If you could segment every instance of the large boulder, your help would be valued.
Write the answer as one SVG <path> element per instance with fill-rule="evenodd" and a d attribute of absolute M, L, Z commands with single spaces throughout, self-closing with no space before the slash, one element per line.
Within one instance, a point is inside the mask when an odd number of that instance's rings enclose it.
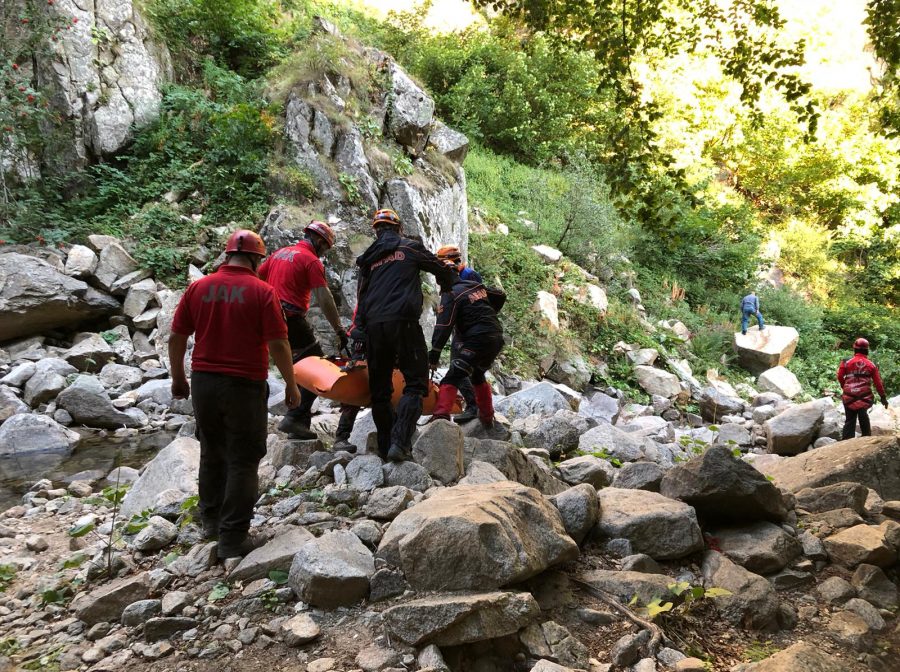
<path fill-rule="evenodd" d="M 734 457 L 726 446 L 713 446 L 703 454 L 668 471 L 661 481 L 660 491 L 663 495 L 686 502 L 694 507 L 702 518 L 710 520 L 745 522 L 758 520 L 783 521 L 788 511 L 782 496 L 778 489 L 759 472 L 747 463 Z"/>
<path fill-rule="evenodd" d="M 146 599 L 149 595 L 150 589 L 149 574 L 145 572 L 140 574 L 114 580 L 89 592 L 80 593 L 72 602 L 71 607 L 78 619 L 90 625 L 101 622 L 117 621 L 127 606 L 137 601 Z"/>
<path fill-rule="evenodd" d="M 98 333 L 82 334 L 80 339 L 68 350 L 61 355 L 65 361 L 79 370 L 87 372 L 96 372 L 103 368 L 108 362 L 113 362 L 118 358 L 112 347 Z"/>
<path fill-rule="evenodd" d="M 784 455 L 794 455 L 806 450 L 815 439 L 824 419 L 824 404 L 820 401 L 811 401 L 787 409 L 764 423 L 766 434 L 768 452 Z"/>
<path fill-rule="evenodd" d="M 869 493 L 868 488 L 857 483 L 845 482 L 814 488 L 805 488 L 796 493 L 797 507 L 812 513 L 821 513 L 846 508 L 851 509 L 861 516 L 866 515 L 866 503 Z"/>
<path fill-rule="evenodd" d="M 596 524 L 599 516 L 599 502 L 596 489 L 588 484 L 582 484 L 573 487 L 561 493 L 550 498 L 550 500 L 559 511 L 567 533 L 579 544 L 584 540 Z"/>
<path fill-rule="evenodd" d="M 67 377 L 72 374 L 77 373 L 77 369 L 61 359 L 55 358 L 45 358 L 36 363 L 34 373 L 25 384 L 24 393 L 24 400 L 33 407 L 51 400 L 67 386 Z"/>
<path fill-rule="evenodd" d="M 523 441 L 524 445 L 529 448 L 545 448 L 553 457 L 577 447 L 580 435 L 589 429 L 592 424 L 587 419 L 568 410 L 561 410 L 554 415 L 541 421 L 537 428 L 526 435 Z"/>
<path fill-rule="evenodd" d="M 493 466 L 510 480 L 538 490 L 545 495 L 555 495 L 567 489 L 568 485 L 552 474 L 549 466 L 538 458 L 527 456 L 515 446 L 507 442 L 466 438 L 464 449 L 464 464 L 467 469 L 475 461 L 484 462 Z"/>
<path fill-rule="evenodd" d="M 511 419 L 518 418 L 524 418 L 533 414 L 552 415 L 558 410 L 571 408 L 568 401 L 551 383 L 543 382 L 532 387 L 514 393 L 496 402 L 495 410 Z"/>
<path fill-rule="evenodd" d="M 757 386 L 760 391 L 767 392 L 773 392 L 790 400 L 802 392 L 802 386 L 796 376 L 789 370 L 783 366 L 778 366 L 765 371 L 758 377 Z"/>
<path fill-rule="evenodd" d="M 437 420 L 426 425 L 413 445 L 413 457 L 415 461 L 426 469 L 431 477 L 445 484 L 449 484 L 455 482 L 465 475 L 463 459 L 464 437 L 459 425 L 446 420 Z"/>
<path fill-rule="evenodd" d="M 801 554 L 803 549 L 801 544 L 797 539 L 786 532 L 779 526 L 769 522 L 761 521 L 747 526 L 709 529 L 708 533 L 715 541 L 719 550 L 731 560 L 752 572 L 760 574 L 770 574 L 780 571 Z"/>
<path fill-rule="evenodd" d="M 19 456 L 41 452 L 70 454 L 80 439 L 78 434 L 64 427 L 47 416 L 28 413 L 21 413 L 12 416 L 0 426 L 0 457 Z"/>
<path fill-rule="evenodd" d="M 744 403 L 741 399 L 724 394 L 714 387 L 706 387 L 701 390 L 699 397 L 699 404 L 702 417 L 709 422 L 719 422 L 724 416 L 733 415 L 740 415 L 743 411 L 744 407 Z"/>
<path fill-rule="evenodd" d="M 657 560 L 681 558 L 703 549 L 704 544 L 694 509 L 688 505 L 649 491 L 612 488 L 605 488 L 598 492 L 600 507 L 600 517 L 596 530 L 606 538 L 624 538 L 630 540 L 634 552 L 647 554 Z"/>
<path fill-rule="evenodd" d="M 578 414 L 598 423 L 614 424 L 619 416 L 621 405 L 619 400 L 601 392 L 597 392 L 588 398 L 582 400 L 579 406 Z"/>
<path fill-rule="evenodd" d="M 264 545 L 254 550 L 244 557 L 228 576 L 229 581 L 241 581 L 245 582 L 268 577 L 269 572 L 273 570 L 290 570 L 293 559 L 299 548 L 308 542 L 314 539 L 313 535 L 303 527 L 293 526 L 286 531 L 276 536 Z"/>
<path fill-rule="evenodd" d="M 666 575 L 627 570 L 594 570 L 582 574 L 579 578 L 583 581 L 613 596 L 623 603 L 629 603 L 635 596 L 640 604 L 645 605 L 656 598 L 665 598 L 671 595 L 669 586 L 674 583 L 673 579 Z"/>
<path fill-rule="evenodd" d="M 198 491 L 197 483 L 200 457 L 200 449 L 199 442 L 190 437 L 179 437 L 161 450 L 146 466 L 137 480 L 131 487 L 122 502 L 120 515 L 126 519 L 145 510 L 154 508 L 159 494 L 167 490 L 179 490 L 186 496 L 196 495 Z"/>
<path fill-rule="evenodd" d="M 636 366 L 634 371 L 635 377 L 639 385 L 650 395 L 658 395 L 669 398 L 677 396 L 681 391 L 680 381 L 678 377 L 666 371 L 649 366 Z"/>
<path fill-rule="evenodd" d="M 563 481 L 571 485 L 586 483 L 596 488 L 601 488 L 610 484 L 615 474 L 615 469 L 609 461 L 590 455 L 574 457 L 559 463 L 557 468 Z"/>
<path fill-rule="evenodd" d="M 143 419 L 137 413 L 131 414 L 117 410 L 113 405 L 99 379 L 89 375 L 79 375 L 71 385 L 58 394 L 57 401 L 58 406 L 66 410 L 76 422 L 91 427 L 114 429 L 122 427 L 135 428 L 145 424 Z"/>
<path fill-rule="evenodd" d="M 769 581 L 739 566 L 720 553 L 708 550 L 704 557 L 701 569 L 705 588 L 723 588 L 730 591 L 731 595 L 715 598 L 719 614 L 733 624 L 755 630 L 773 631 L 778 629 L 778 618 L 779 604 L 774 587 Z"/>
<path fill-rule="evenodd" d="M 757 327 L 751 327 L 746 335 L 742 335 L 738 332 L 734 334 L 734 346 L 737 353 L 740 366 L 754 374 L 758 375 L 769 369 L 779 366 L 786 366 L 792 357 L 799 341 L 799 333 L 792 327 L 770 325 L 760 332 Z"/>
<path fill-rule="evenodd" d="M 815 644 L 804 642 L 799 642 L 759 662 L 740 665 L 733 669 L 732 672 L 843 672 L 848 669 L 846 662 L 831 655 Z"/>
<path fill-rule="evenodd" d="M 578 557 L 578 547 L 567 534 L 558 511 L 534 489 L 510 482 L 499 482 L 484 485 L 460 486 L 439 491 L 430 498 L 403 512 L 394 520 L 380 543 L 377 555 L 391 564 L 402 568 L 409 583 L 419 590 L 487 590 L 523 581 L 558 563 Z"/>
<path fill-rule="evenodd" d="M 860 524 L 843 530 L 825 539 L 824 544 L 829 556 L 833 563 L 852 569 L 861 564 L 866 564 L 884 568 L 892 566 L 897 560 L 897 547 L 900 542 L 899 524 L 893 523 L 893 530 L 889 523 L 884 523 L 880 526 Z"/>
<path fill-rule="evenodd" d="M 341 606 L 349 606 L 366 597 L 369 591 L 369 580 L 375 572 L 374 560 L 372 554 L 354 533 L 347 530 L 336 530 L 309 541 L 298 549 L 291 566 L 289 576 L 289 585 L 300 599 L 314 606 L 331 609 Z"/>
<path fill-rule="evenodd" d="M 0 342 L 44 332 L 57 328 L 71 327 L 85 321 L 105 316 L 119 309 L 119 303 L 111 297 L 95 290 L 82 281 L 66 275 L 47 262 L 36 257 L 15 253 L 0 254 Z"/>
<path fill-rule="evenodd" d="M 392 62 L 388 66 L 392 86 L 388 114 L 388 129 L 393 137 L 401 144 L 413 148 L 418 153 L 424 146 L 429 134 L 434 111 L 434 102 L 429 95 L 413 82 L 410 78 L 396 63 Z"/>
<path fill-rule="evenodd" d="M 521 592 L 498 592 L 473 593 L 461 593 L 421 598 L 392 607 L 383 612 L 385 627 L 390 634 L 409 645 L 420 646 L 431 643 L 441 647 L 453 646 L 499 638 L 517 632 L 540 615 L 540 608 L 532 594 Z"/>
<path fill-rule="evenodd" d="M 579 451 L 606 459 L 617 459 L 623 462 L 631 462 L 640 460 L 645 458 L 645 451 L 646 445 L 645 440 L 638 436 L 632 435 L 614 426 L 605 424 L 600 424 L 581 436 L 578 445 Z"/>
<path fill-rule="evenodd" d="M 29 413 L 31 409 L 28 405 L 23 402 L 13 389 L 4 385 L 0 385 L 0 423 L 4 422 L 16 414 Z"/>
<path fill-rule="evenodd" d="M 874 490 L 886 501 L 900 499 L 900 436 L 862 437 L 830 444 L 809 452 L 777 461 L 761 463 L 759 467 L 767 475 L 772 477 L 776 485 L 792 492 L 843 482 L 854 482 Z"/>

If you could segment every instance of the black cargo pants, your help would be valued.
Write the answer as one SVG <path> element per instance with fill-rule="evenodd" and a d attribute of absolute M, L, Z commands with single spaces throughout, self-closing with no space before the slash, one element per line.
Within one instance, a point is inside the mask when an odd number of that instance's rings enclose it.
<path fill-rule="evenodd" d="M 379 454 L 384 458 L 392 445 L 396 445 L 409 451 L 417 421 L 422 414 L 423 399 L 428 389 L 428 370 L 427 347 L 420 324 L 416 321 L 395 321 L 368 325 L 367 359 L 372 415 L 377 429 Z M 397 365 L 406 380 L 403 395 L 398 405 L 395 416 L 391 405 L 393 369 Z"/>
<path fill-rule="evenodd" d="M 288 340 L 291 348 L 293 361 L 296 362 L 311 356 L 324 357 L 324 352 L 317 340 L 314 332 L 303 314 L 290 312 L 286 307 L 285 311 L 288 330 Z M 296 408 L 288 410 L 287 416 L 296 419 L 307 428 L 311 427 L 312 407 L 317 397 L 315 393 L 300 386 L 300 403 Z"/>
<path fill-rule="evenodd" d="M 201 450 L 199 472 L 199 508 L 203 520 L 218 524 L 220 544 L 231 547 L 240 545 L 248 531 L 258 493 L 258 463 L 266 455 L 268 386 L 266 382 L 215 373 L 193 371 L 191 379 L 191 396 Z"/>

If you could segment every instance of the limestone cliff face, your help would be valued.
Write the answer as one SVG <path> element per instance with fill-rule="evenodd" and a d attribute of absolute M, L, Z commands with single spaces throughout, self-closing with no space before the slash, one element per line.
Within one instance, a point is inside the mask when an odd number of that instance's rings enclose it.
<path fill-rule="evenodd" d="M 16 165 L 17 173 L 36 177 L 41 167 L 61 172 L 82 168 L 93 160 L 116 153 L 131 139 L 133 130 L 153 120 L 159 111 L 162 84 L 172 79 L 172 69 L 168 52 L 164 45 L 154 40 L 147 24 L 131 0 L 56 0 L 46 8 L 64 28 L 49 50 L 35 56 L 35 78 L 38 84 L 52 91 L 51 103 L 67 122 L 63 139 L 52 147 L 44 157 L 32 157 L 36 165 L 29 170 Z"/>
<path fill-rule="evenodd" d="M 326 261 L 333 290 L 342 298 L 341 311 L 349 318 L 355 304 L 356 276 L 354 261 L 373 239 L 370 220 L 377 208 L 393 208 L 401 216 L 406 234 L 420 236 L 426 246 L 433 250 L 442 245 L 455 244 L 465 252 L 468 244 L 468 208 L 465 175 L 461 164 L 468 148 L 468 139 L 434 118 L 434 101 L 389 56 L 377 50 L 361 48 L 340 36 L 333 27 L 319 20 L 316 39 L 339 40 L 355 65 L 351 70 L 377 74 L 374 81 L 361 81 L 341 72 L 328 72 L 295 84 L 286 96 L 282 155 L 287 170 L 299 170 L 314 182 L 317 194 L 308 205 L 288 200 L 272 209 L 261 232 L 271 250 L 297 241 L 305 224 L 313 217 L 325 217 L 337 232 L 337 243 Z M 430 302 L 423 313 L 423 325 L 430 327 L 433 321 Z M 436 300 L 432 277 L 423 278 L 433 291 L 426 303 Z M 324 325 L 323 335 L 331 330 Z"/>

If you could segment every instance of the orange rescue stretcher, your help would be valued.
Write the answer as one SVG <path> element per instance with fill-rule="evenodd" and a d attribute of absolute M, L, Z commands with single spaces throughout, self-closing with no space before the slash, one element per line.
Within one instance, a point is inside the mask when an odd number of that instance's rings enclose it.
<path fill-rule="evenodd" d="M 347 359 L 337 358 L 326 358 L 311 356 L 294 363 L 294 375 L 298 385 L 328 399 L 353 406 L 370 406 L 371 400 L 369 392 L 368 371 L 364 361 L 348 372 L 341 371 L 341 367 L 347 363 Z M 423 415 L 430 415 L 437 401 L 438 385 L 429 379 L 428 395 L 423 399 Z M 392 403 L 395 408 L 402 395 L 405 382 L 403 375 L 398 369 L 394 369 L 392 381 L 393 392 Z M 455 414 L 461 412 L 461 405 L 458 397 L 451 412 Z"/>

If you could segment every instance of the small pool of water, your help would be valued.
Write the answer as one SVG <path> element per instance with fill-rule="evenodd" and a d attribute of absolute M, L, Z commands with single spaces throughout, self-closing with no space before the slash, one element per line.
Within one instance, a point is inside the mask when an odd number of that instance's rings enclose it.
<path fill-rule="evenodd" d="M 57 487 L 64 487 L 72 475 L 83 471 L 96 470 L 106 473 L 119 466 L 139 468 L 149 461 L 161 449 L 175 438 L 177 432 L 161 430 L 156 432 L 125 437 L 85 435 L 70 456 L 59 453 L 34 453 L 26 455 L 16 455 L 0 458 L 0 512 L 21 503 L 21 497 L 34 482 L 45 478 L 50 479 Z"/>

